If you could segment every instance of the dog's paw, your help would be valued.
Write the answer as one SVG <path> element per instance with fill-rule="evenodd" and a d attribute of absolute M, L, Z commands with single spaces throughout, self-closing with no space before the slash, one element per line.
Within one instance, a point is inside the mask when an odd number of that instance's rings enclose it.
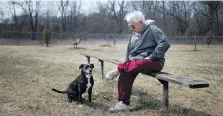
<path fill-rule="evenodd" d="M 72 101 L 72 103 L 76 105 L 79 104 L 77 101 Z"/>
<path fill-rule="evenodd" d="M 83 107 L 84 105 L 83 104 L 79 104 L 78 107 Z"/>

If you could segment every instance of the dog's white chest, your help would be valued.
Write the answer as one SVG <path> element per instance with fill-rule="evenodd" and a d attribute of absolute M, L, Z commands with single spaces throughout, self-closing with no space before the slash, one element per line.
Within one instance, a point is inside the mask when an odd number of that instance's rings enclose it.
<path fill-rule="evenodd" d="M 88 82 L 86 87 L 86 91 L 88 91 L 91 86 L 90 79 L 91 75 L 86 75 L 86 76 Z"/>

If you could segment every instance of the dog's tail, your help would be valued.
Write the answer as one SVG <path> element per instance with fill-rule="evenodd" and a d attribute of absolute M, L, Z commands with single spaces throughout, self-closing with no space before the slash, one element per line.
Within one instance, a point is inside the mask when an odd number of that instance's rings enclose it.
<path fill-rule="evenodd" d="M 54 89 L 51 89 L 51 90 L 56 92 L 59 93 L 67 93 L 67 91 L 62 91 Z"/>

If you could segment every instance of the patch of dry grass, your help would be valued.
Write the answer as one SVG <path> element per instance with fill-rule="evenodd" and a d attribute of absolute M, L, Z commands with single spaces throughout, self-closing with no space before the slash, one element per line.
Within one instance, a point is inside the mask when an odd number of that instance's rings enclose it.
<path fill-rule="evenodd" d="M 81 53 L 89 53 L 103 55 L 103 57 L 122 60 L 124 59 L 126 49 L 125 45 L 108 46 L 102 47 L 99 45 L 81 45 L 78 49 L 74 49 L 73 46 L 53 46 L 48 48 L 40 46 L 0 46 L 0 96 L 0 114 L 6 116 L 16 115 L 17 116 L 44 115 L 57 116 L 86 115 L 170 115 L 221 115 L 223 107 L 223 53 L 223 46 L 212 46 L 209 48 L 205 46 L 198 46 L 198 51 L 193 51 L 193 46 L 183 45 L 173 45 L 167 53 L 166 65 L 165 66 L 164 71 L 181 76 L 207 81 L 211 84 L 209 88 L 197 89 L 191 89 L 170 83 L 169 94 L 170 105 L 169 109 L 163 109 L 162 98 L 162 85 L 155 79 L 147 76 L 139 75 L 134 84 L 132 98 L 131 96 L 132 105 L 135 109 L 130 112 L 125 112 L 111 113 L 107 112 L 108 108 L 117 102 L 117 78 L 113 81 L 101 80 L 100 63 L 95 59 L 91 59 L 91 62 L 95 64 L 94 77 L 95 81 L 95 85 L 93 89 L 93 103 L 82 105 L 72 104 L 67 101 L 66 95 L 58 94 L 49 90 L 52 88 L 65 89 L 71 81 L 79 75 L 79 70 L 78 68 L 81 63 L 87 62 L 84 56 L 78 55 Z M 106 62 L 105 67 L 106 72 L 114 68 L 116 66 Z M 87 94 L 84 94 L 84 98 L 87 98 Z"/>

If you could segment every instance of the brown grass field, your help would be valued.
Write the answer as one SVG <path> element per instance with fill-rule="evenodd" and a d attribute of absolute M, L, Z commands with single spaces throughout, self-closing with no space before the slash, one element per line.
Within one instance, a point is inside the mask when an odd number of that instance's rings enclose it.
<path fill-rule="evenodd" d="M 155 79 L 148 76 L 139 75 L 135 81 L 131 98 L 131 105 L 135 109 L 131 111 L 111 113 L 107 111 L 109 107 L 117 103 L 117 77 L 114 81 L 108 80 L 101 80 L 100 63 L 97 59 L 92 59 L 91 62 L 95 64 L 94 74 L 95 85 L 93 89 L 93 103 L 86 103 L 83 105 L 74 104 L 67 101 L 66 95 L 59 94 L 51 91 L 51 88 L 66 89 L 69 83 L 78 76 L 80 72 L 78 68 L 80 64 L 87 62 L 85 57 L 80 55 L 80 53 L 90 53 L 96 55 L 102 55 L 107 58 L 112 58 L 122 60 L 124 59 L 126 49 L 126 45 L 119 45 L 107 47 L 102 47 L 99 45 L 80 45 L 77 50 L 72 47 L 74 46 L 52 46 L 48 47 L 40 46 L 0 46 L 0 116 L 72 116 L 93 115 L 97 116 L 120 115 L 135 116 L 142 115 L 167 116 L 171 115 L 182 116 L 187 115 L 192 116 L 215 115 L 223 115 L 223 46 L 215 46 L 213 45 L 208 48 L 207 46 L 197 46 L 198 51 L 193 51 L 194 46 L 190 45 L 172 45 L 166 55 L 166 63 L 164 71 L 177 75 L 206 81 L 210 83 L 210 88 L 192 89 L 174 84 L 170 83 L 169 90 L 169 95 L 170 105 L 168 110 L 163 107 L 162 96 L 162 85 Z M 105 63 L 105 72 L 107 72 L 115 67 L 115 64 Z M 82 96 L 87 99 L 87 93 Z"/>

